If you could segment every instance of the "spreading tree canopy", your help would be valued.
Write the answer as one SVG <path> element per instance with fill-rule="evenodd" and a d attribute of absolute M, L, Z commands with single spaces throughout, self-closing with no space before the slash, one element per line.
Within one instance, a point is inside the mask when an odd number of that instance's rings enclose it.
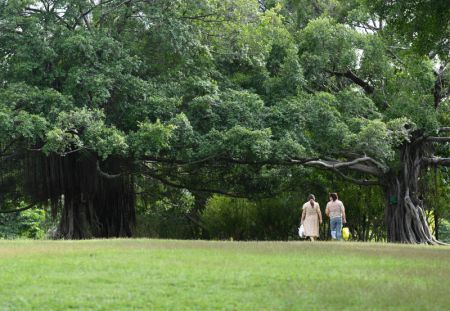
<path fill-rule="evenodd" d="M 431 235 L 424 214 L 424 200 L 417 181 L 429 166 L 450 165 L 449 141 L 450 121 L 448 39 L 441 31 L 449 33 L 449 5 L 444 1 L 436 1 L 436 7 L 423 4 L 412 5 L 407 1 L 386 1 L 288 0 L 255 1 L 183 0 L 25 0 L 15 1 L 1 0 L 0 8 L 0 148 L 3 174 L 23 179 L 23 189 L 30 202 L 51 203 L 54 212 L 62 211 L 58 233 L 67 238 L 131 236 L 134 219 L 135 178 L 154 180 L 171 187 L 243 197 L 258 193 L 267 196 L 291 188 L 290 177 L 311 174 L 310 166 L 330 170 L 346 180 L 361 185 L 382 187 L 386 195 L 386 222 L 389 242 L 438 243 Z M 421 21 L 420 27 L 411 23 Z M 405 9 L 408 15 L 399 15 Z"/>

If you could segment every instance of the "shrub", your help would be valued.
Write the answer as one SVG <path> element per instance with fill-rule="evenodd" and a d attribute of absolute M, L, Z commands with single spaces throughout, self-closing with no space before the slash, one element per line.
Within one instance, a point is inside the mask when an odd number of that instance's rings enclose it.
<path fill-rule="evenodd" d="M 257 228 L 256 221 L 257 205 L 246 199 L 239 199 L 226 197 L 215 195 L 208 200 L 204 211 L 201 218 L 212 239 L 227 239 L 244 240 L 253 238 Z"/>
<path fill-rule="evenodd" d="M 230 198 L 216 195 L 209 199 L 201 218 L 206 227 L 209 232 L 211 238 L 221 239 L 250 240 L 285 240 L 297 237 L 296 229 L 299 223 L 302 201 L 296 197 L 286 195 L 270 199 L 266 199 L 253 202 L 246 199 L 242 199 Z"/>
<path fill-rule="evenodd" d="M 18 213 L 4 214 L 0 214 L 0 238 L 4 239 L 27 238 L 36 239 L 40 239 L 44 238 L 45 234 L 45 220 L 46 222 L 45 211 L 42 209 L 31 209 Z"/>

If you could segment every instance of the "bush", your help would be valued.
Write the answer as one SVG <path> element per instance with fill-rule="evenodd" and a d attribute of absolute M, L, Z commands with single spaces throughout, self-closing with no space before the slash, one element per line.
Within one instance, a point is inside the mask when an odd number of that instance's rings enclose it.
<path fill-rule="evenodd" d="M 5 239 L 25 238 L 36 239 L 43 239 L 45 235 L 45 220 L 46 222 L 45 211 L 42 209 L 31 209 L 21 212 L 14 213 L 8 214 L 0 214 L 0 238 Z"/>
<path fill-rule="evenodd" d="M 268 199 L 261 200 L 257 202 L 257 217 L 256 222 L 259 229 L 256 234 L 255 238 L 262 240 L 281 240 L 298 239 L 298 234 L 297 229 L 299 225 L 303 202 L 303 200 L 297 196 L 285 195 L 284 196 Z"/>
<path fill-rule="evenodd" d="M 252 238 L 257 228 L 256 225 L 256 204 L 246 199 L 237 199 L 215 195 L 208 200 L 204 211 L 201 218 L 212 239 L 227 239 L 244 240 Z"/>
<path fill-rule="evenodd" d="M 450 243 L 450 221 L 446 219 L 441 219 L 439 225 L 439 239 L 444 242 L 449 243 Z"/>
<path fill-rule="evenodd" d="M 209 199 L 203 212 L 201 219 L 208 231 L 211 238 L 216 239 L 255 240 L 286 240 L 297 236 L 296 230 L 300 219 L 300 214 L 302 201 L 292 196 L 284 196 L 271 199 L 260 200 L 255 202 L 245 199 L 240 199 L 225 197 L 216 195 Z"/>
<path fill-rule="evenodd" d="M 138 202 L 137 211 L 137 221 L 134 236 L 138 237 L 161 238 L 181 239 L 194 238 L 194 234 L 196 227 L 187 217 L 194 204 L 194 198 L 190 192 L 186 191 L 181 191 L 170 197 L 163 197 L 151 203 L 143 202 Z"/>

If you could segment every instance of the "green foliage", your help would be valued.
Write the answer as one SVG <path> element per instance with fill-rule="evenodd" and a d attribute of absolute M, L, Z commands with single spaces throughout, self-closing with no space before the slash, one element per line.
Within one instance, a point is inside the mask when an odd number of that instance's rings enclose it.
<path fill-rule="evenodd" d="M 258 230 L 255 233 L 255 238 L 259 240 L 286 240 L 297 239 L 298 233 L 297 229 L 300 222 L 300 217 L 303 200 L 299 195 L 285 194 L 272 198 L 260 200 L 256 202 L 257 206 L 257 216 L 256 221 Z"/>
<path fill-rule="evenodd" d="M 322 240 L 330 240 L 329 220 L 325 214 L 325 206 L 329 199 L 328 194 L 332 192 L 338 192 L 340 198 L 345 204 L 348 224 L 354 240 L 367 241 L 385 241 L 386 235 L 384 228 L 384 221 L 385 195 L 379 187 L 368 188 L 356 185 L 337 179 L 330 173 L 318 171 L 313 169 L 301 172 L 288 178 L 288 182 L 292 182 L 294 186 L 288 186 L 288 188 L 294 187 L 299 190 L 295 193 L 278 194 L 270 198 L 236 199 L 214 194 L 208 201 L 201 215 L 201 220 L 209 233 L 209 237 L 214 239 L 273 240 L 284 240 L 297 239 L 297 228 L 299 224 L 302 205 L 307 199 L 308 193 L 314 193 L 322 211 L 324 223 L 321 227 L 320 236 Z M 278 171 L 279 175 L 283 176 L 287 171 Z"/>
<path fill-rule="evenodd" d="M 449 57 L 449 48 L 448 39 L 450 36 L 450 27 L 448 21 L 450 18 L 450 6 L 447 1 L 443 0 L 427 1 L 416 1 L 400 0 L 389 2 L 380 0 L 370 1 L 364 0 L 363 2 L 371 11 L 376 13 L 382 19 L 386 21 L 388 30 L 407 44 L 412 42 L 412 46 L 419 54 L 426 54 L 430 52 L 438 53 L 444 59 Z"/>
<path fill-rule="evenodd" d="M 21 88 L 25 85 L 15 85 L 11 88 L 0 92 L 0 138 L 2 143 L 6 144 L 10 141 L 17 141 L 22 139 L 26 141 L 30 144 L 34 144 L 44 138 L 49 126 L 48 121 L 45 117 L 45 109 L 39 110 L 47 104 L 47 100 L 57 99 L 53 97 L 54 92 L 46 90 L 42 92 L 33 88 L 29 94 L 27 87 Z M 30 111 L 20 109 L 24 106 L 31 103 L 39 107 Z"/>
<path fill-rule="evenodd" d="M 389 131 L 390 141 L 391 141 L 393 146 L 396 147 L 400 145 L 406 141 L 410 140 L 409 130 L 411 129 L 415 129 L 415 124 L 411 122 L 411 121 L 404 117 L 396 119 L 394 119 L 390 120 L 387 124 L 388 129 Z"/>
<path fill-rule="evenodd" d="M 305 147 L 296 140 L 292 133 L 287 132 L 284 137 L 280 137 L 282 138 L 274 145 L 275 154 L 275 158 L 282 160 L 286 158 L 286 157 L 291 158 L 305 158 L 310 155 Z"/>
<path fill-rule="evenodd" d="M 306 83 L 303 72 L 303 68 L 298 59 L 296 49 L 289 49 L 291 50 L 285 51 L 287 55 L 277 55 L 276 60 L 271 60 L 271 57 L 276 58 L 271 54 L 268 59 L 266 66 L 271 66 L 267 69 L 271 72 L 271 77 L 266 80 L 264 84 L 265 88 L 265 94 L 266 100 L 270 103 L 276 102 L 276 101 L 290 96 L 294 96 L 298 94 Z M 278 46 L 274 45 L 272 51 Z"/>
<path fill-rule="evenodd" d="M 42 209 L 28 209 L 30 210 L 23 211 L 19 213 L 0 214 L 0 239 L 11 239 L 22 238 L 39 239 L 43 239 L 45 235 L 46 224 L 46 220 L 45 211 Z M 23 207 L 26 205 L 23 201 L 17 208 Z"/>
<path fill-rule="evenodd" d="M 450 237 L 449 234 L 448 225 L 450 217 L 450 210 L 448 207 L 448 203 L 450 199 L 450 190 L 449 183 L 450 171 L 446 168 L 433 167 L 428 169 L 420 181 L 420 185 L 423 192 L 423 197 L 425 209 L 428 216 L 430 227 L 434 235 L 436 232 L 436 224 L 438 227 L 438 237 L 444 241 L 448 241 Z M 449 150 L 447 150 L 448 155 Z"/>
<path fill-rule="evenodd" d="M 257 130 L 253 130 L 240 126 L 236 126 L 226 132 L 224 137 L 225 149 L 232 157 L 249 159 L 254 160 L 264 160 L 269 158 L 271 150 L 271 144 L 270 140 L 271 134 L 271 129 Z"/>
<path fill-rule="evenodd" d="M 349 146 L 349 139 L 351 135 L 347 125 L 342 118 L 339 112 L 336 108 L 336 100 L 334 96 L 328 93 L 319 92 L 302 104 L 302 112 L 306 117 L 305 124 L 306 136 L 310 141 L 314 151 L 324 154 L 330 154 L 339 150 L 346 150 Z"/>
<path fill-rule="evenodd" d="M 349 160 L 366 155 L 394 169 L 401 161 L 398 150 L 415 133 L 435 134 L 437 128 L 449 125 L 449 102 L 444 95 L 450 75 L 444 64 L 448 57 L 448 6 L 442 1 L 395 1 L 388 5 L 385 1 L 293 0 L 248 1 L 244 0 L 107 1 L 98 6 L 96 1 L 50 1 L 46 6 L 37 1 L 0 1 L 0 156 L 28 154 L 30 149 L 50 154 L 66 155 L 81 152 L 103 160 L 120 158 L 133 165 L 133 178 L 148 173 L 146 160 L 161 159 L 151 167 L 152 172 L 177 187 L 204 188 L 253 196 L 292 191 L 300 179 L 319 184 L 328 181 L 322 176 L 308 177 L 309 170 L 260 164 L 310 158 Z M 437 79 L 438 65 L 442 65 L 442 78 Z M 446 154 L 446 146 L 435 148 L 441 154 Z M 263 211 L 266 205 L 260 202 L 256 206 Z M 344 172 L 358 178 L 363 177 L 353 172 Z M 165 191 L 152 189 L 157 196 Z M 7 176 L 13 169 L 8 167 L 4 172 Z"/>
<path fill-rule="evenodd" d="M 214 196 L 208 200 L 205 210 L 202 214 L 202 220 L 212 238 L 223 239 L 245 240 L 254 237 L 254 233 L 257 229 L 256 216 L 257 212 L 257 208 L 256 204 L 244 199 L 236 199 L 219 196 Z"/>
<path fill-rule="evenodd" d="M 106 126 L 104 122 L 105 117 L 102 111 L 95 109 L 84 108 L 72 110 L 68 112 L 60 112 L 57 117 L 54 128 L 47 132 L 46 137 L 46 143 L 42 149 L 48 154 L 52 152 L 64 154 L 71 151 L 85 149 L 94 150 L 98 155 L 104 159 L 113 154 L 118 155 L 126 153 L 128 146 L 125 140 L 123 133 L 115 128 Z"/>
<path fill-rule="evenodd" d="M 359 133 L 364 125 L 365 127 L 369 121 L 377 119 L 381 120 L 383 115 L 378 110 L 373 100 L 358 90 L 350 89 L 344 89 L 336 95 L 336 107 L 338 110 L 342 119 L 347 125 L 352 133 Z"/>
<path fill-rule="evenodd" d="M 363 125 L 360 131 L 355 138 L 355 150 L 361 152 L 366 152 L 370 156 L 375 156 L 380 159 L 391 159 L 394 155 L 391 142 L 389 140 L 390 137 L 388 133 L 386 124 L 379 120 L 371 120 Z"/>
<path fill-rule="evenodd" d="M 138 126 L 138 130 L 134 134 L 130 136 L 130 144 L 135 152 L 135 156 L 139 157 L 152 156 L 158 155 L 161 150 L 169 146 L 169 139 L 171 138 L 174 127 L 172 124 L 166 125 L 162 124 L 158 119 L 155 123 L 145 122 L 141 122 Z"/>
<path fill-rule="evenodd" d="M 297 195 L 291 195 L 285 194 L 268 199 L 251 200 L 231 198 L 217 195 L 212 196 L 207 202 L 204 210 L 201 215 L 201 220 L 208 232 L 211 239 L 255 240 L 284 240 L 297 239 L 297 228 L 300 221 L 301 209 L 304 201 Z"/>
<path fill-rule="evenodd" d="M 13 109 L 20 109 L 28 111 L 30 113 L 44 117 L 50 121 L 56 120 L 57 115 L 60 111 L 64 111 L 71 108 L 72 104 L 71 96 L 64 95 L 52 88 L 42 88 L 35 86 L 31 86 L 21 82 L 19 83 L 11 83 L 0 90 L 0 102 L 4 105 Z"/>
<path fill-rule="evenodd" d="M 137 223 L 135 231 L 135 236 L 140 237 L 165 238 L 179 239 L 188 238 L 194 238 L 196 231 L 195 225 L 191 223 L 187 216 L 193 210 L 195 202 L 195 198 L 190 192 L 185 190 L 177 191 L 163 191 L 159 190 L 162 194 L 160 197 L 150 196 L 141 196 L 137 205 Z M 149 186 L 147 183 L 143 186 Z"/>
<path fill-rule="evenodd" d="M 15 19 L 15 15 L 31 3 L 5 4 L 2 19 L 6 28 L 22 27 L 19 32 L 3 32 L 2 45 L 11 47 L 2 49 L 0 102 L 7 107 L 5 119 L 9 120 L 13 109 L 21 110 L 17 137 L 28 141 L 28 145 L 43 145 L 46 152 L 66 153 L 80 149 L 92 150 L 104 159 L 114 155 L 139 157 L 159 154 L 162 150 L 179 158 L 192 158 L 226 150 L 235 157 L 254 159 L 282 159 L 292 156 L 340 154 L 352 148 L 381 160 L 392 157 L 391 144 L 382 149 L 379 142 L 390 135 L 387 124 L 391 119 L 406 118 L 419 127 L 431 131 L 439 126 L 438 120 L 441 114 L 433 111 L 431 90 L 434 82 L 431 63 L 406 53 L 400 55 L 401 63 L 386 51 L 390 42 L 380 33 L 365 34 L 352 28 L 352 22 L 361 22 L 372 14 L 357 2 L 342 3 L 338 1 L 267 1 L 264 12 L 257 1 L 200 1 L 194 5 L 181 0 L 169 8 L 161 4 L 150 5 L 139 3 L 124 7 L 106 4 L 108 14 L 102 16 L 100 7 L 82 1 L 69 7 L 66 2 L 54 3 L 56 9 L 67 9 L 64 19 L 38 12 Z M 349 71 L 381 92 L 363 94 L 361 89 L 344 76 Z M 83 24 L 83 18 L 76 20 L 77 11 L 87 7 L 93 12 Z M 144 14 L 139 18 L 131 19 L 127 10 L 132 8 Z"/>
<path fill-rule="evenodd" d="M 344 184 L 339 184 L 339 195 L 344 204 L 346 211 L 347 226 L 349 227 L 353 240 L 366 241 L 385 241 L 386 235 L 384 228 L 384 220 L 385 198 L 382 190 L 377 187 L 369 189 L 359 186 L 346 183 Z"/>
<path fill-rule="evenodd" d="M 264 102 L 256 95 L 249 92 L 235 91 L 230 91 L 226 92 L 223 92 L 219 102 L 216 105 L 214 111 L 218 117 L 215 128 L 220 129 L 229 129 L 236 126 L 244 126 L 250 129 L 260 129 L 263 123 L 262 116 L 264 109 Z"/>
<path fill-rule="evenodd" d="M 439 239 L 444 242 L 449 243 L 450 243 L 450 221 L 449 221 L 446 219 L 442 219 L 440 224 L 439 225 L 439 235 L 440 233 Z"/>
<path fill-rule="evenodd" d="M 341 24 L 337 24 L 331 18 L 319 18 L 309 22 L 307 26 L 299 32 L 298 36 L 300 60 L 304 66 L 306 79 L 312 87 L 319 88 L 326 84 L 330 73 L 327 71 L 344 72 L 349 69 L 357 67 L 357 58 L 356 49 L 360 40 L 361 35 L 356 31 Z"/>

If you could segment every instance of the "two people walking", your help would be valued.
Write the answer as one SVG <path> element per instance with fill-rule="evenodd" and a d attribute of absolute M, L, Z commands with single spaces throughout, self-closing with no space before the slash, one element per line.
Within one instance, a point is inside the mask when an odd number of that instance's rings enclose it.
<path fill-rule="evenodd" d="M 316 200 L 314 195 L 310 194 L 308 197 L 308 202 L 305 203 L 302 208 L 301 224 L 304 228 L 304 235 L 310 238 L 311 241 L 315 241 L 319 236 L 319 227 L 322 222 L 322 215 L 319 204 Z M 342 202 L 338 198 L 337 193 L 330 193 L 329 198 L 330 199 L 326 206 L 325 213 L 330 219 L 330 228 L 332 239 L 340 240 L 342 237 L 342 227 L 346 222 L 345 208 Z"/>

